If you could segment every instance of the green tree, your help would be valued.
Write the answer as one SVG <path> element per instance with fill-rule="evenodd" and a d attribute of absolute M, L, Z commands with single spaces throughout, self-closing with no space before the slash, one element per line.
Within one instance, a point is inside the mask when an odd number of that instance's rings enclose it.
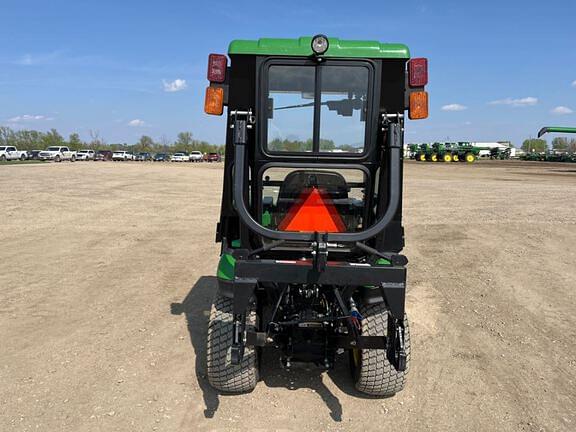
<path fill-rule="evenodd" d="M 5 146 L 9 145 L 13 145 L 14 133 L 14 132 L 11 128 L 4 126 L 0 126 L 0 145 Z"/>
<path fill-rule="evenodd" d="M 54 146 L 64 146 L 65 144 L 64 138 L 60 135 L 56 129 L 52 128 L 49 132 L 45 133 L 42 138 L 42 141 L 45 147 Z"/>
<path fill-rule="evenodd" d="M 533 151 L 538 152 L 544 152 L 547 148 L 547 144 L 546 140 L 540 139 L 525 139 L 521 147 L 524 151 L 529 152 Z"/>
<path fill-rule="evenodd" d="M 568 139 L 564 137 L 555 137 L 552 141 L 552 147 L 554 150 L 561 151 L 566 151 L 568 148 Z"/>
<path fill-rule="evenodd" d="M 84 143 L 80 138 L 79 134 L 75 133 L 73 133 L 69 135 L 68 146 L 69 144 L 70 149 L 76 151 L 81 149 L 84 145 Z"/>
<path fill-rule="evenodd" d="M 145 135 L 141 136 L 141 137 L 136 145 L 137 150 L 141 152 L 149 152 L 154 150 L 155 143 L 151 137 Z"/>
<path fill-rule="evenodd" d="M 191 146 L 194 144 L 193 135 L 191 132 L 181 132 L 177 135 L 177 139 L 175 143 L 176 146 L 185 146 L 183 147 Z"/>
<path fill-rule="evenodd" d="M 570 143 L 569 141 L 567 148 L 567 151 L 571 153 L 576 153 L 576 139 L 570 139 Z"/>

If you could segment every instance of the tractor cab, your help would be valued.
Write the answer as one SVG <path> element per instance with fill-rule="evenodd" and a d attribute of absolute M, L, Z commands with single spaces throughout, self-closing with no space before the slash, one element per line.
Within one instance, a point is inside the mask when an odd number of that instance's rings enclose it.
<path fill-rule="evenodd" d="M 205 113 L 226 116 L 226 142 L 222 206 L 215 240 L 223 244 L 218 272 L 219 288 L 210 319 L 208 337 L 208 377 L 213 387 L 226 392 L 251 391 L 258 378 L 258 353 L 265 347 L 279 348 L 285 368 L 296 362 L 311 362 L 330 369 L 341 351 L 350 352 L 358 390 L 381 395 L 396 393 L 400 380 L 391 380 L 391 373 L 404 377 L 409 355 L 409 335 L 404 310 L 407 259 L 400 253 L 405 244 L 402 223 L 402 159 L 405 112 L 410 119 L 422 119 L 428 116 L 427 59 L 410 57 L 408 48 L 401 44 L 343 40 L 320 35 L 295 39 L 238 40 L 231 42 L 227 55 L 209 55 Z M 378 369 L 383 375 L 375 381 L 369 376 L 368 363 L 378 358 Z"/>

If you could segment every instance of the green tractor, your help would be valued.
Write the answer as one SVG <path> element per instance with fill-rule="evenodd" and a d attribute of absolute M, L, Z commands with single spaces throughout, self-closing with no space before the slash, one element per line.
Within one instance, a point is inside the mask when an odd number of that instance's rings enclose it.
<path fill-rule="evenodd" d="M 477 159 L 480 152 L 480 148 L 474 146 L 469 142 L 458 142 L 456 147 L 454 151 L 457 155 L 458 161 L 469 163 L 474 163 Z"/>
<path fill-rule="evenodd" d="M 402 217 L 403 174 L 402 170 L 405 115 L 412 120 L 428 117 L 428 71 L 426 58 L 412 58 L 406 45 L 332 38 L 320 35 L 295 39 L 234 40 L 225 54 L 209 55 L 205 113 L 225 116 L 226 139 L 222 199 L 215 240 L 221 243 L 218 286 L 208 322 L 206 356 L 208 381 L 216 390 L 226 393 L 252 392 L 260 377 L 261 350 L 275 349 L 285 370 L 305 362 L 329 370 L 348 355 L 353 384 L 358 391 L 373 396 L 388 397 L 403 389 L 408 374 L 411 347 L 408 318 L 405 312 L 407 258 L 400 254 L 405 244 Z"/>
<path fill-rule="evenodd" d="M 432 146 L 430 144 L 426 143 L 422 143 L 419 147 L 418 151 L 416 154 L 416 160 L 421 162 L 428 161 L 436 162 L 438 159 L 437 155 L 433 150 Z"/>
<path fill-rule="evenodd" d="M 410 144 L 408 148 L 409 150 L 408 156 L 409 154 L 409 159 L 414 160 L 416 160 L 419 149 L 419 145 L 417 144 Z"/>
<path fill-rule="evenodd" d="M 442 161 L 448 163 L 453 161 L 453 155 L 451 149 L 447 145 L 447 143 L 436 142 L 432 145 L 433 153 L 435 154 L 438 161 Z"/>
<path fill-rule="evenodd" d="M 490 149 L 490 154 L 489 156 L 491 160 L 507 160 L 511 158 L 511 150 L 510 148 L 504 149 L 496 147 Z"/>

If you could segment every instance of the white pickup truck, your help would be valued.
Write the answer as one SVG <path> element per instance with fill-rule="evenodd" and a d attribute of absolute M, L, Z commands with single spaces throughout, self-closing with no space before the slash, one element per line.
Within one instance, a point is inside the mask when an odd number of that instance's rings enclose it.
<path fill-rule="evenodd" d="M 51 146 L 37 155 L 40 160 L 52 160 L 56 162 L 60 162 L 64 160 L 69 160 L 74 163 L 76 159 L 76 151 L 71 151 L 68 147 L 62 146 Z"/>
<path fill-rule="evenodd" d="M 22 161 L 27 159 L 27 151 L 19 151 L 16 147 L 12 146 L 0 146 L 0 161 L 15 160 L 22 160 Z"/>

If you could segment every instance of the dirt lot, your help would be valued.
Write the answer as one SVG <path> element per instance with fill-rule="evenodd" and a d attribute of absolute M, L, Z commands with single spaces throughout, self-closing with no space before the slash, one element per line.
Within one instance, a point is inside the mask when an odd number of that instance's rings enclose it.
<path fill-rule="evenodd" d="M 171 431 L 246 430 L 319 431 L 324 430 L 545 431 L 575 431 L 576 421 L 576 165 L 494 161 L 471 166 L 406 163 L 405 221 L 407 237 L 406 255 L 410 258 L 408 312 L 412 320 L 413 350 L 410 379 L 406 390 L 389 400 L 363 398 L 353 390 L 345 358 L 330 374 L 314 371 L 283 372 L 274 361 L 264 364 L 264 378 L 252 395 L 218 396 L 204 380 L 204 337 L 207 315 L 215 287 L 214 275 L 219 248 L 213 243 L 222 176 L 221 165 L 198 164 L 76 163 L 0 167 L 0 431 Z"/>

